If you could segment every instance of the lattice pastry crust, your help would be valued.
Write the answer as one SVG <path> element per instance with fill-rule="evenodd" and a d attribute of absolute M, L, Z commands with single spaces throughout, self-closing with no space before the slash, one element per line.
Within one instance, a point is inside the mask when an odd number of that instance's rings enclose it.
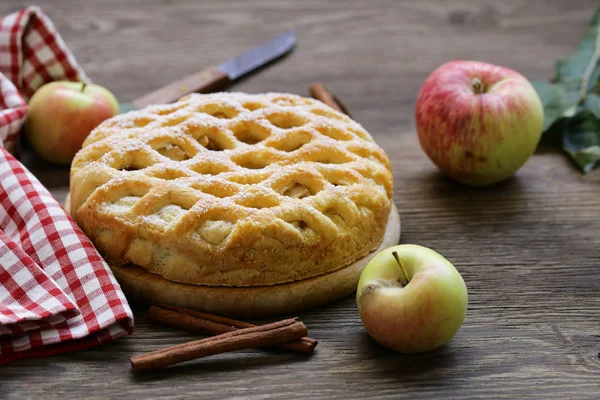
<path fill-rule="evenodd" d="M 107 120 L 93 131 L 73 161 L 71 173 L 71 211 L 77 222 L 109 261 L 117 265 L 136 264 L 169 280 L 193 284 L 221 286 L 252 286 L 271 285 L 305 279 L 342 268 L 375 248 L 382 239 L 391 205 L 393 183 L 388 157 L 359 124 L 318 101 L 289 94 L 266 94 L 218 93 L 207 95 L 190 95 L 173 104 L 152 106 Z"/>

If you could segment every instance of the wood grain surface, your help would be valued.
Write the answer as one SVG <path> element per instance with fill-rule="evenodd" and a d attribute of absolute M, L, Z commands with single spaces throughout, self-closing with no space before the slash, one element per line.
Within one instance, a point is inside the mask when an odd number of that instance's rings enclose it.
<path fill-rule="evenodd" d="M 143 308 L 135 306 L 136 334 L 96 349 L 42 359 L 20 361 L 0 368 L 0 399 L 131 398 L 243 398 L 330 399 L 397 398 L 490 399 L 496 398 L 589 399 L 600 397 L 600 170 L 582 177 L 560 152 L 542 148 L 511 180 L 486 189 L 472 189 L 443 178 L 421 150 L 414 131 L 413 112 L 418 89 L 429 72 L 449 59 L 475 59 L 505 65 L 521 72 L 532 80 L 552 77 L 554 61 L 572 52 L 598 2 L 590 0 L 529 0 L 321 1 L 121 1 L 39 0 L 90 77 L 113 91 L 123 101 L 128 101 L 208 65 L 214 65 L 287 28 L 297 29 L 298 46 L 290 56 L 235 85 L 231 90 L 253 92 L 276 91 L 306 94 L 310 82 L 322 81 L 337 95 L 390 155 L 395 175 L 395 200 L 402 217 L 402 242 L 432 247 L 453 262 L 468 283 L 470 304 L 464 326 L 447 346 L 427 354 L 408 356 L 394 353 L 374 343 L 363 330 L 353 297 L 299 315 L 319 344 L 313 357 L 250 350 L 220 355 L 138 377 L 130 374 L 128 359 L 134 355 L 198 338 L 196 334 L 148 324 Z M 62 202 L 68 189 L 68 170 L 43 164 L 28 151 L 22 159 Z M 19 0 L 1 0 L 0 16 L 27 5 Z"/>

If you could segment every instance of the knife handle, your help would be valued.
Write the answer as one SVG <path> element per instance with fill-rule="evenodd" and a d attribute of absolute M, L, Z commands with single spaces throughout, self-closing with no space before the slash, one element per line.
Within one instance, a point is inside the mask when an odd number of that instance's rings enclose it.
<path fill-rule="evenodd" d="M 205 93 L 217 90 L 226 87 L 230 82 L 228 75 L 216 67 L 210 67 L 198 72 L 190 75 L 156 90 L 133 101 L 133 104 L 138 108 L 142 108 L 148 105 L 153 104 L 171 103 L 177 100 L 183 96 L 195 92 Z"/>

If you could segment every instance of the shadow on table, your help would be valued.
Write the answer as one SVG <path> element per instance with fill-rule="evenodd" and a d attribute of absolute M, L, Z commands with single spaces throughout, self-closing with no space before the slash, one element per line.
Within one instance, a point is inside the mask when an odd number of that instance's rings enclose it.
<path fill-rule="evenodd" d="M 446 219 L 451 217 L 448 221 L 458 221 L 462 224 L 469 224 L 478 225 L 495 221 L 505 223 L 517 218 L 523 213 L 527 212 L 531 196 L 527 194 L 533 190 L 530 186 L 526 176 L 514 175 L 504 181 L 485 187 L 473 187 L 457 182 L 435 170 L 430 170 L 422 174 L 418 179 L 419 187 L 416 192 L 405 191 L 401 196 L 400 207 L 402 216 L 402 202 L 407 204 L 406 210 L 403 216 L 407 217 L 403 222 L 410 221 L 409 212 L 416 212 L 419 217 L 426 217 L 434 222 L 436 218 Z"/>
<path fill-rule="evenodd" d="M 405 379 L 408 377 L 426 377 L 430 380 L 434 378 L 436 382 L 443 383 L 445 377 L 449 375 L 448 372 L 452 369 L 459 363 L 456 354 L 456 349 L 450 344 L 429 352 L 416 354 L 404 354 L 393 351 L 379 344 L 364 331 L 361 338 L 361 345 L 365 353 L 369 354 L 371 359 L 379 374 L 386 375 L 389 379 L 400 380 Z"/>
<path fill-rule="evenodd" d="M 28 143 L 25 137 L 22 137 L 19 143 L 18 158 L 21 163 L 34 174 L 41 183 L 49 189 L 58 189 L 56 188 L 67 189 L 69 186 L 69 176 L 70 166 L 66 165 L 57 165 L 44 161 L 31 147 Z"/>
<path fill-rule="evenodd" d="M 465 197 L 474 196 L 496 195 L 511 194 L 511 195 L 518 194 L 526 189 L 524 180 L 520 177 L 518 173 L 500 182 L 487 186 L 477 187 L 464 184 L 454 180 L 435 169 L 431 169 L 425 173 L 420 177 L 421 183 L 428 188 L 432 195 L 440 196 L 450 194 L 460 194 Z"/>

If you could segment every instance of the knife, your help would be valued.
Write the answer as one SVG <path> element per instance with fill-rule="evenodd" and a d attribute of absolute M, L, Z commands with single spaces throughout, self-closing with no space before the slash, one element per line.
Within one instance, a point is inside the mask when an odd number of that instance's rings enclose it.
<path fill-rule="evenodd" d="M 209 67 L 199 72 L 192 74 L 145 95 L 135 100 L 130 104 L 122 104 L 121 112 L 144 107 L 151 104 L 170 103 L 189 93 L 198 92 L 205 93 L 221 89 L 243 76 L 278 59 L 291 51 L 296 43 L 296 39 L 294 30 L 289 30 L 255 47 L 235 58 L 229 60 L 218 66 Z"/>

